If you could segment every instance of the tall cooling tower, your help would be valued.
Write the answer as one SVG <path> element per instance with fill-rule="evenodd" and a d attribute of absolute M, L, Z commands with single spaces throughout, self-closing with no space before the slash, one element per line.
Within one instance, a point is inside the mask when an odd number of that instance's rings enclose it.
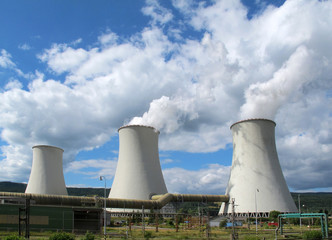
<path fill-rule="evenodd" d="M 111 198 L 137 199 L 144 200 L 148 200 L 153 194 L 162 194 L 167 193 L 167 190 L 162 173 L 159 159 L 158 146 L 158 141 L 159 131 L 152 127 L 137 125 L 130 125 L 119 128 L 119 157 L 116 172 L 111 190 L 109 196 Z"/>
<path fill-rule="evenodd" d="M 267 214 L 274 210 L 282 212 L 298 212 L 290 193 L 282 172 L 279 161 L 275 143 L 275 122 L 265 119 L 250 119 L 234 123 L 231 127 L 233 138 L 233 156 L 231 172 L 226 193 L 231 198 L 235 198 L 235 213 L 245 215 L 258 212 Z M 232 213 L 232 207 L 230 203 L 228 204 L 222 204 L 219 214 L 227 214 Z"/>
<path fill-rule="evenodd" d="M 64 179 L 63 170 L 62 159 L 63 153 L 63 149 L 51 146 L 42 145 L 38 145 L 33 147 L 33 160 L 31 172 L 28 184 L 25 193 L 42 194 L 68 195 Z"/>

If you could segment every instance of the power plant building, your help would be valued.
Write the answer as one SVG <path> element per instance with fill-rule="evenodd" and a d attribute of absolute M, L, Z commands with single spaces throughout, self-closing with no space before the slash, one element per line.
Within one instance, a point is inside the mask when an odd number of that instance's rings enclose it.
<path fill-rule="evenodd" d="M 44 145 L 38 145 L 33 147 L 33 159 L 31 171 L 29 181 L 25 193 L 41 194 L 67 195 L 68 195 L 64 179 L 63 170 L 63 149 L 57 147 Z"/>
<path fill-rule="evenodd" d="M 275 122 L 267 119 L 249 119 L 234 123 L 230 128 L 233 136 L 233 155 L 231 172 L 225 196 L 209 196 L 202 195 L 176 196 L 167 193 L 159 159 L 158 144 L 159 131 L 150 126 L 136 125 L 127 125 L 119 128 L 119 155 L 117 167 L 112 187 L 108 199 L 70 196 L 57 196 L 61 195 L 68 195 L 64 179 L 62 161 L 63 149 L 54 146 L 38 145 L 33 147 L 33 159 L 30 177 L 25 193 L 37 194 L 28 198 L 14 193 L 8 196 L 2 192 L 0 214 L 2 215 L 1 226 L 12 230 L 20 219 L 20 212 L 24 200 L 26 209 L 29 204 L 30 219 L 31 229 L 37 229 L 71 231 L 87 230 L 92 231 L 99 231 L 102 225 L 103 215 L 102 207 L 112 207 L 111 212 L 133 212 L 138 209 L 136 204 L 142 205 L 142 213 L 145 206 L 158 206 L 162 202 L 160 213 L 175 213 L 176 209 L 172 207 L 171 201 L 181 202 L 207 201 L 212 198 L 216 201 L 223 201 L 218 215 L 232 215 L 233 205 L 236 216 L 253 216 L 267 217 L 270 212 L 274 210 L 282 212 L 298 212 L 290 193 L 281 169 L 275 143 Z M 161 208 L 168 202 L 169 210 Z M 154 195 L 154 203 L 144 200 L 151 200 Z M 235 199 L 234 206 L 231 199 Z M 147 212 L 153 208 L 146 208 Z"/>
<path fill-rule="evenodd" d="M 152 195 L 168 193 L 162 173 L 159 159 L 158 144 L 159 131 L 152 127 L 139 125 L 129 125 L 119 128 L 119 155 L 117 167 L 112 187 L 108 198 L 136 199 L 141 200 L 149 200 Z"/>
<path fill-rule="evenodd" d="M 225 195 L 229 195 L 230 199 L 234 199 L 235 213 L 239 216 L 253 216 L 257 213 L 261 216 L 267 216 L 269 212 L 274 210 L 282 212 L 298 212 L 290 193 L 281 169 L 276 148 L 275 139 L 275 122 L 267 119 L 250 119 L 234 123 L 231 127 L 233 138 L 233 155 L 231 173 Z M 227 215 L 232 213 L 232 207 L 231 202 L 224 204 L 223 202 L 219 214 Z"/>

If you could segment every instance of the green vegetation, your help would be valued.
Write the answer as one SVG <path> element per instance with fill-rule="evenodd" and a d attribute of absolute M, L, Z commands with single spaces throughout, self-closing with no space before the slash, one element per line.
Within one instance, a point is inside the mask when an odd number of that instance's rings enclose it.
<path fill-rule="evenodd" d="M 227 221 L 227 219 L 225 219 L 221 221 L 220 220 L 219 227 L 220 228 L 226 227 Z"/>
<path fill-rule="evenodd" d="M 278 211 L 271 211 L 269 215 L 269 220 L 274 222 L 278 222 L 278 215 L 282 213 Z"/>
<path fill-rule="evenodd" d="M 328 193 L 320 192 L 322 193 L 291 193 L 291 194 L 296 205 L 298 208 L 298 198 L 299 194 L 300 194 L 301 212 L 305 213 L 306 212 L 325 212 L 332 213 L 332 193 Z"/>
<path fill-rule="evenodd" d="M 73 196 L 95 196 L 104 197 L 104 189 L 102 188 L 75 188 L 67 187 L 68 195 Z M 108 196 L 110 191 L 110 189 L 106 189 L 106 196 Z"/>
<path fill-rule="evenodd" d="M 94 240 L 95 238 L 95 236 L 91 233 L 88 231 L 87 232 L 83 238 L 81 239 L 84 240 Z"/>
<path fill-rule="evenodd" d="M 152 236 L 153 235 L 151 231 L 145 231 L 144 236 L 145 239 L 150 239 Z"/>
<path fill-rule="evenodd" d="M 193 226 L 189 227 L 185 224 L 180 224 L 177 232 L 175 228 L 170 228 L 165 224 L 160 224 L 157 233 L 155 227 L 152 223 L 151 225 L 145 225 L 145 230 L 144 232 L 141 225 L 133 225 L 130 232 L 128 226 L 118 227 L 107 227 L 107 240 L 116 239 L 127 239 L 127 235 L 129 239 L 200 239 L 214 239 L 229 240 L 232 233 L 232 229 L 222 228 L 217 227 L 207 228 L 206 225 L 200 227 L 198 226 Z M 59 233 L 43 232 L 31 232 L 30 236 L 30 240 L 75 240 L 99 240 L 104 238 L 103 234 L 101 232 L 97 233 L 90 233 L 90 232 L 78 234 L 72 234 L 60 232 Z M 321 239 L 320 226 L 307 228 L 302 225 L 302 229 L 298 226 L 290 224 L 285 224 L 283 236 L 278 233 L 278 239 Z M 259 225 L 257 235 L 254 226 L 249 229 L 246 227 L 236 227 L 235 232 L 239 239 L 251 240 L 258 239 L 275 239 L 275 228 L 271 229 Z M 11 235 L 14 233 L 2 232 L 0 231 L 1 240 L 22 240 L 25 238 L 18 238 L 17 235 Z M 17 238 L 5 238 L 8 237 L 14 236 Z"/>
<path fill-rule="evenodd" d="M 308 239 L 317 240 L 322 239 L 322 233 L 319 231 L 308 231 L 303 234 L 304 239 Z"/>
<path fill-rule="evenodd" d="M 4 240 L 25 240 L 25 238 L 23 237 L 21 237 L 17 235 L 12 235 L 5 237 Z"/>
<path fill-rule="evenodd" d="M 73 196 L 95 196 L 104 197 L 104 188 L 76 188 L 68 187 L 67 190 L 68 191 L 68 195 Z M 24 193 L 27 185 L 23 183 L 4 182 L 0 182 L 0 191 L 7 192 L 13 192 Z M 108 197 L 110 190 L 110 189 L 106 189 L 106 194 Z"/>
<path fill-rule="evenodd" d="M 26 189 L 26 186 L 28 185 L 21 183 L 5 182 L 0 182 L 0 191 L 9 192 L 15 192 L 24 193 Z"/>
<path fill-rule="evenodd" d="M 57 233 L 53 233 L 49 238 L 49 240 L 75 240 L 75 235 L 68 233 L 64 232 L 61 232 Z"/>
<path fill-rule="evenodd" d="M 258 238 L 255 236 L 246 236 L 245 235 L 244 240 L 255 240 Z"/>

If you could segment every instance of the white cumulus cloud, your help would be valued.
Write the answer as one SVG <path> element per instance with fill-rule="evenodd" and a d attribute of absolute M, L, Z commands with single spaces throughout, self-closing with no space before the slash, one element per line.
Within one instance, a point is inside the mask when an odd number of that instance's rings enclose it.
<path fill-rule="evenodd" d="M 164 179 L 167 185 L 168 191 L 174 193 L 180 193 L 203 194 L 223 194 L 227 186 L 227 182 L 229 177 L 229 171 L 230 167 L 223 166 L 218 164 L 211 164 L 205 168 L 198 170 L 188 170 L 181 168 L 170 168 L 163 170 Z"/>

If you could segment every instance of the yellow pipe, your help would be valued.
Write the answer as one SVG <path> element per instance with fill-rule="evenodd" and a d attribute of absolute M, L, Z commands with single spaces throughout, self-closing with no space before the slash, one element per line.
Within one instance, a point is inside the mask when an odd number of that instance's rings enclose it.
<path fill-rule="evenodd" d="M 229 202 L 229 195 L 204 195 L 182 194 L 174 194 L 168 193 L 163 195 L 154 195 L 151 200 L 122 199 L 110 198 L 106 198 L 106 208 L 127 208 L 138 209 L 142 208 L 143 205 L 145 209 L 159 209 L 166 205 L 167 203 L 172 202 Z M 65 196 L 63 195 L 49 195 L 21 193 L 5 192 L 0 192 L 0 198 L 28 198 L 34 201 L 35 204 L 40 205 L 49 205 L 72 206 L 98 206 L 102 207 L 103 205 L 104 198 L 94 197 Z"/>
<path fill-rule="evenodd" d="M 227 195 L 210 195 L 192 194 L 171 194 L 172 196 L 172 202 L 228 202 L 229 200 L 229 196 Z M 161 199 L 161 198 L 166 195 L 154 195 L 153 197 L 152 195 L 152 200 L 156 200 Z"/>

